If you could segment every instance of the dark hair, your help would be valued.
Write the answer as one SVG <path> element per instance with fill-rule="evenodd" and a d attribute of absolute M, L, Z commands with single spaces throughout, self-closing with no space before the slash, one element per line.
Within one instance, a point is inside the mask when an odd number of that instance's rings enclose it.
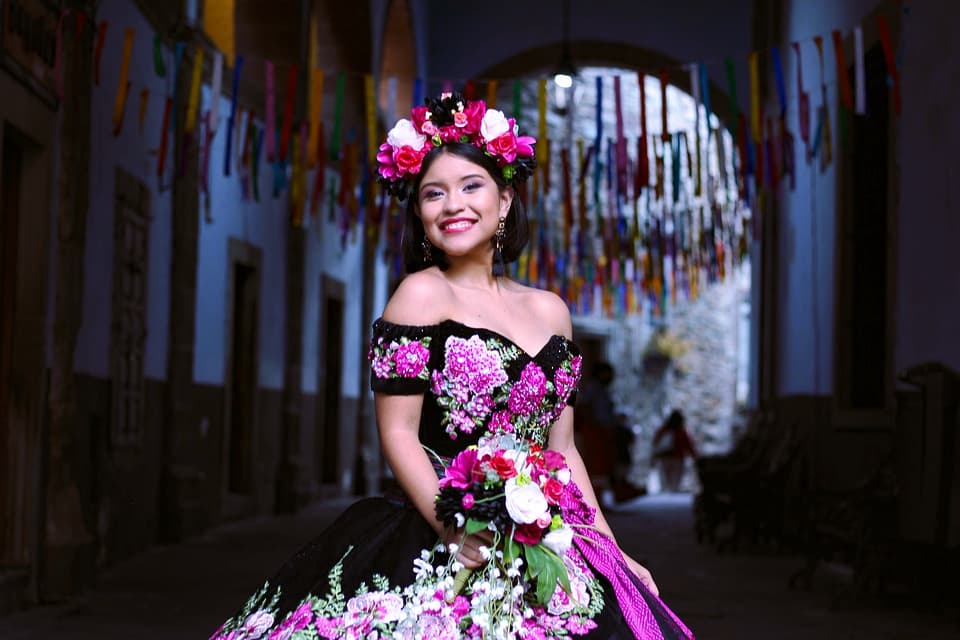
<path fill-rule="evenodd" d="M 675 408 L 666 419 L 665 424 L 669 429 L 674 430 L 682 428 L 685 422 L 685 417 L 681 410 Z"/>
<path fill-rule="evenodd" d="M 406 271 L 411 274 L 435 264 L 444 270 L 448 265 L 446 257 L 440 249 L 435 247 L 431 248 L 432 260 L 428 262 L 424 260 L 423 243 L 425 232 L 421 219 L 417 214 L 419 184 L 435 159 L 446 153 L 458 156 L 484 168 L 497 185 L 500 192 L 511 187 L 504 178 L 501 170 L 494 159 L 474 145 L 461 143 L 447 143 L 430 151 L 423 159 L 420 171 L 412 183 L 407 200 L 405 221 L 401 244 Z M 518 259 L 529 239 L 529 224 L 522 201 L 515 189 L 514 196 L 505 221 L 505 233 L 502 249 L 502 256 L 505 263 L 510 263 Z"/>

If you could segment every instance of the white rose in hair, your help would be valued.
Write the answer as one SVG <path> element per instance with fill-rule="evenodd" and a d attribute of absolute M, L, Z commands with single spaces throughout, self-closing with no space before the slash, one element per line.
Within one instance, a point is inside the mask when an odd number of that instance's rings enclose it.
<path fill-rule="evenodd" d="M 396 148 L 404 146 L 408 146 L 418 151 L 422 149 L 426 141 L 426 136 L 418 132 L 411 121 L 408 119 L 400 119 L 390 131 L 387 136 L 387 143 Z"/>
<path fill-rule="evenodd" d="M 494 109 L 488 109 L 484 114 L 481 124 L 480 130 L 484 140 L 489 141 L 493 140 L 506 133 L 510 130 L 509 122 L 502 111 Z"/>
<path fill-rule="evenodd" d="M 535 484 L 531 482 L 522 485 L 518 485 L 515 478 L 510 478 L 505 484 L 505 500 L 508 513 L 515 522 L 526 524 L 533 523 L 548 511 L 548 503 L 540 488 Z"/>
<path fill-rule="evenodd" d="M 542 539 L 543 544 L 562 557 L 572 545 L 573 533 L 572 529 L 568 527 L 561 527 L 561 528 L 548 532 Z"/>

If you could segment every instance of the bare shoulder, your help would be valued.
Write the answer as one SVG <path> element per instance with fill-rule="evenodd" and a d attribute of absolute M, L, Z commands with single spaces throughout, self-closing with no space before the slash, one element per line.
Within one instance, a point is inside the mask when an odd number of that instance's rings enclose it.
<path fill-rule="evenodd" d="M 407 275 L 401 282 L 387 304 L 382 315 L 383 319 L 396 324 L 419 325 L 426 325 L 438 323 L 447 317 L 452 299 L 452 291 L 448 282 L 435 267 Z"/>
<path fill-rule="evenodd" d="M 552 333 L 561 335 L 568 338 L 572 338 L 572 322 L 568 306 L 559 296 L 552 292 L 527 286 L 519 285 L 519 290 L 525 299 L 525 306 L 538 321 L 549 328 Z"/>

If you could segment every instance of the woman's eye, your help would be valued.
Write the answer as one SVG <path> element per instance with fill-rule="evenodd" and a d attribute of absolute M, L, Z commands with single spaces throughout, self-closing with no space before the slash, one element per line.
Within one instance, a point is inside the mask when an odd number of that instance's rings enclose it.
<path fill-rule="evenodd" d="M 468 183 L 464 188 L 465 191 L 473 191 L 483 186 L 479 183 Z"/>
<path fill-rule="evenodd" d="M 441 191 L 435 190 L 425 192 L 422 196 L 424 200 L 434 199 L 443 195 Z"/>

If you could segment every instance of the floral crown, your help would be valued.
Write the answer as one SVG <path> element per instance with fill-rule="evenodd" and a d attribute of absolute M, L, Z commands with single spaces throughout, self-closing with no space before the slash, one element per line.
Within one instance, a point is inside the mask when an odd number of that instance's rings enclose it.
<path fill-rule="evenodd" d="M 400 119 L 388 133 L 386 142 L 380 145 L 377 156 L 379 179 L 388 192 L 403 200 L 407 199 L 414 177 L 420 173 L 423 159 L 433 149 L 448 143 L 472 144 L 481 149 L 501 167 L 503 178 L 511 185 L 520 184 L 530 176 L 536 165 L 533 146 L 536 141 L 533 137 L 519 135 L 515 119 L 506 117 L 502 111 L 487 108 L 483 100 L 468 101 L 459 92 L 444 93 L 438 98 L 426 100 L 425 105 L 412 108 L 411 119 Z"/>

